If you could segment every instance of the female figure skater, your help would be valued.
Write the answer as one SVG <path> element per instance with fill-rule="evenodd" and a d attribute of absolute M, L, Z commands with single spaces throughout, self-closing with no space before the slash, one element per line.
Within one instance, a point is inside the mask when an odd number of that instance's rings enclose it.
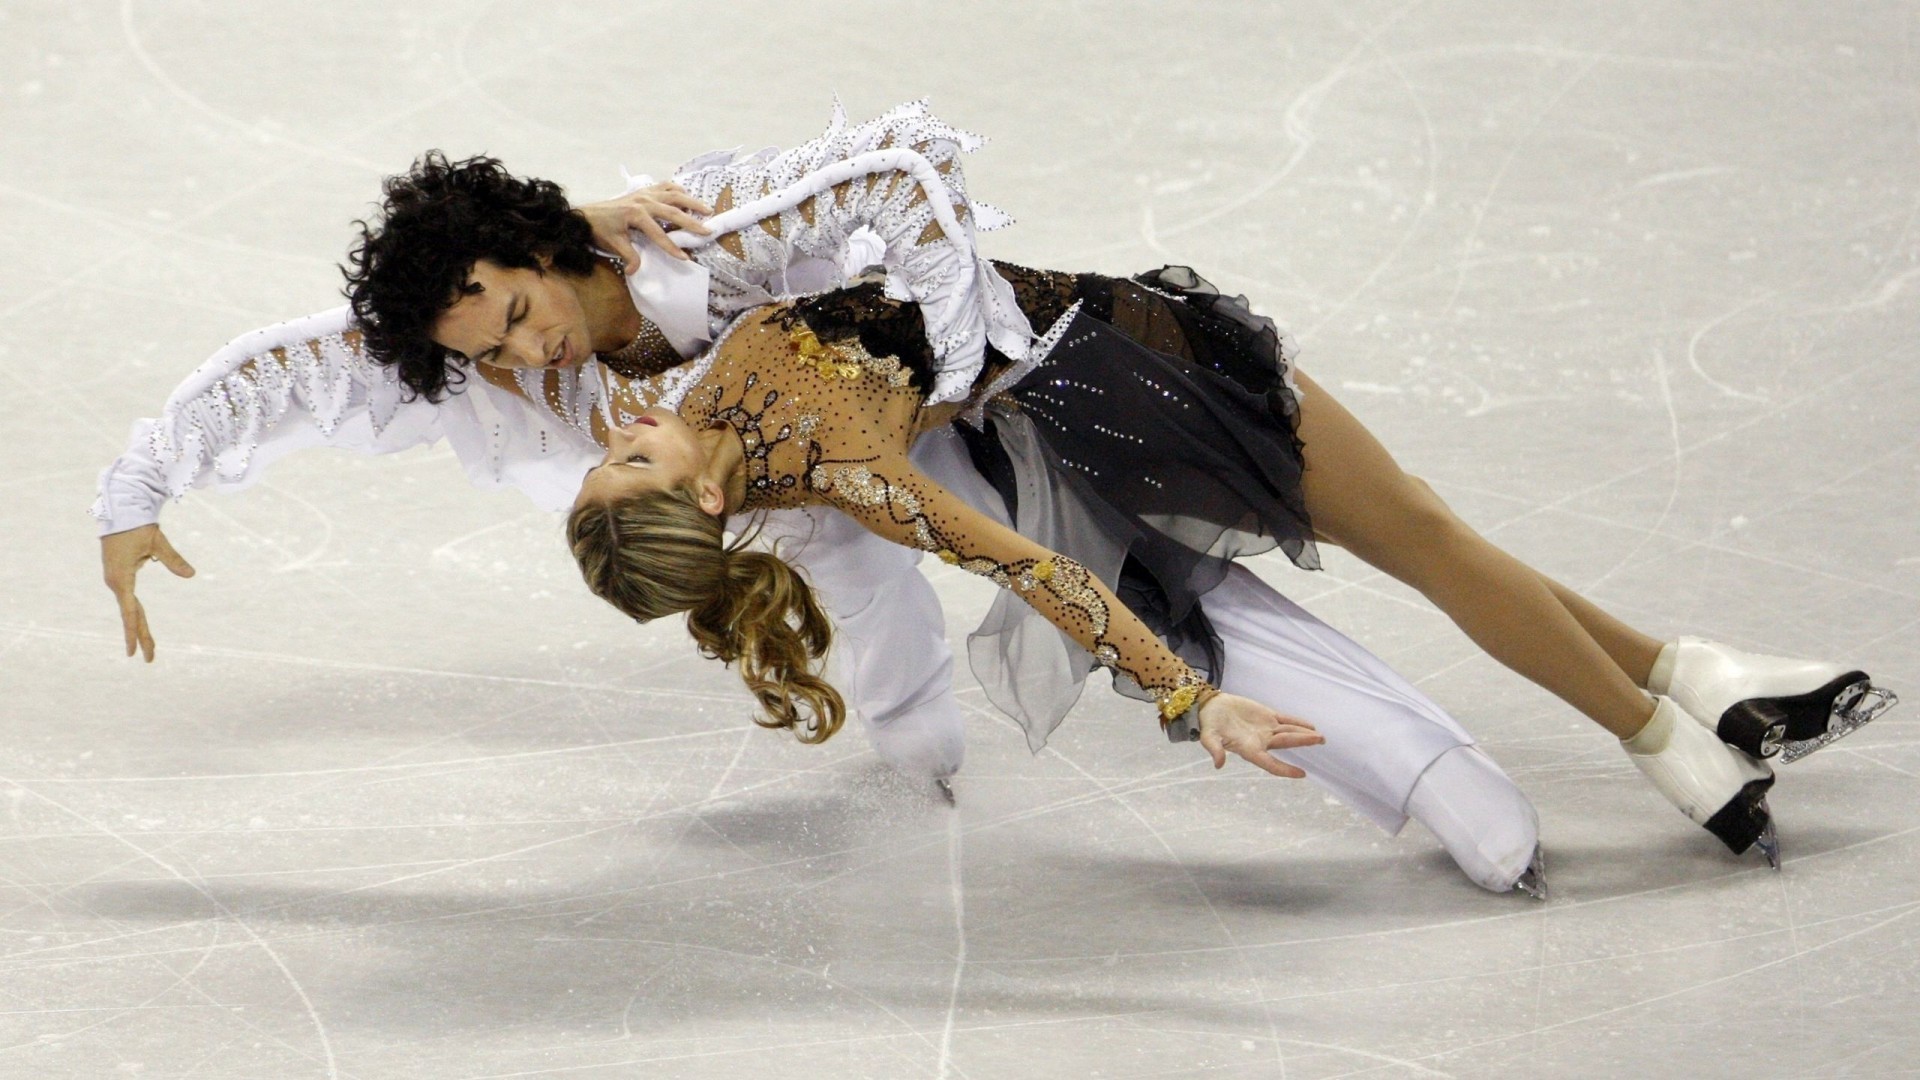
<path fill-rule="evenodd" d="M 1171 603 L 1175 615 L 1211 562 L 1240 551 L 1280 545 L 1300 565 L 1312 567 L 1315 537 L 1340 543 L 1425 592 L 1493 654 L 1575 704 L 1610 731 L 1662 794 L 1737 853 L 1757 844 L 1779 865 L 1765 795 L 1775 778 L 1763 761 L 1718 739 L 1667 693 L 1646 694 L 1626 673 L 1699 701 L 1721 731 L 1762 751 L 1788 740 L 1802 753 L 1835 733 L 1829 714 L 1865 692 L 1865 675 L 1817 665 L 1763 664 L 1699 641 L 1665 648 L 1546 582 L 1458 522 L 1424 485 L 1401 474 L 1371 436 L 1312 381 L 1291 370 L 1269 327 L 1176 268 L 1131 283 L 1089 275 L 1032 275 L 1018 290 L 1032 315 L 1059 313 L 1050 350 L 1027 363 L 990 364 L 974 380 L 965 407 L 991 409 L 997 426 L 1027 419 L 1024 433 L 998 436 L 991 449 L 1039 462 L 1011 485 L 1076 501 L 1085 519 L 1060 530 L 1070 551 L 1118 542 L 1146 582 L 1136 590 Z M 940 376 L 909 309 L 868 288 L 744 315 L 715 347 L 713 361 L 676 412 L 654 407 L 610 434 L 607 458 L 585 479 L 567 535 L 591 589 L 639 621 L 684 611 L 703 650 L 739 667 L 775 727 L 802 727 L 808 741 L 830 736 L 842 716 L 835 694 L 809 670 L 831 635 L 803 580 L 770 555 L 723 544 L 722 521 L 743 511 L 829 504 L 893 542 L 928 551 L 1017 593 L 1096 660 L 1152 696 L 1164 724 L 1191 720 L 1218 768 L 1229 751 L 1283 776 L 1267 749 L 1306 745 L 1308 725 L 1215 690 L 1160 642 L 1168 623 L 1149 628 L 1081 563 L 990 521 L 923 476 L 907 458 L 913 439 L 963 406 L 927 403 Z M 486 348 L 484 321 L 458 301 L 434 320 L 433 340 L 454 351 Z M 1753 692 L 1740 662 L 1802 677 L 1796 694 Z M 1577 610 L 1623 654 L 1617 662 L 1574 614 Z M 486 267 L 475 267 L 474 282 L 511 290 Z"/>
<path fill-rule="evenodd" d="M 925 334 L 903 331 L 903 309 L 867 289 L 739 318 L 696 367 L 699 378 L 674 411 L 653 409 L 606 433 L 611 453 L 584 488 L 569 533 L 594 589 L 637 619 L 689 610 L 696 637 L 714 654 L 737 661 L 775 722 L 824 738 L 838 724 L 838 702 L 807 666 L 826 646 L 826 631 L 800 580 L 759 554 L 721 548 L 720 522 L 729 512 L 806 504 L 837 506 L 880 535 L 977 569 L 1021 593 L 1093 656 L 1154 695 L 1169 722 L 1196 706 L 1201 738 L 1218 763 L 1229 749 L 1271 769 L 1268 742 L 1301 738 L 1304 728 L 1211 690 L 1102 584 L 1126 584 L 1125 564 L 1103 580 L 1069 555 L 1116 540 L 1149 595 L 1170 601 L 1156 631 L 1174 630 L 1225 555 L 1277 544 L 1311 568 L 1315 539 L 1338 543 L 1428 595 L 1492 655 L 1554 692 L 1609 730 L 1666 798 L 1738 853 L 1758 843 L 1777 866 L 1765 796 L 1774 776 L 1761 760 L 1786 745 L 1797 757 L 1854 728 L 1891 702 L 1856 670 L 1746 656 L 1699 640 L 1662 646 L 1518 563 L 1466 527 L 1324 391 L 1291 371 L 1289 354 L 1269 325 L 1178 271 L 1130 282 L 1037 273 L 1017 288 L 976 258 L 960 287 L 903 296 L 919 303 Z M 551 254 L 531 267 L 407 249 L 407 195 L 356 255 L 352 295 L 376 356 L 436 378 L 448 359 L 556 365 L 642 337 L 642 313 L 623 291 L 560 268 Z M 1000 530 L 920 475 L 905 458 L 914 436 L 947 416 L 924 407 L 962 403 L 981 421 L 1026 417 L 1038 435 L 988 439 L 983 455 L 1027 453 L 1026 479 L 1075 497 L 1091 522 L 1061 526 L 1066 556 Z M 842 201 L 859 173 L 853 169 L 785 194 L 769 183 L 746 192 L 784 203 L 767 216 L 768 235 L 813 227 L 823 201 Z M 930 250 L 971 242 L 949 203 L 926 197 L 918 229 L 887 269 Z M 740 189 L 730 161 L 681 174 L 695 193 L 722 207 Z"/>

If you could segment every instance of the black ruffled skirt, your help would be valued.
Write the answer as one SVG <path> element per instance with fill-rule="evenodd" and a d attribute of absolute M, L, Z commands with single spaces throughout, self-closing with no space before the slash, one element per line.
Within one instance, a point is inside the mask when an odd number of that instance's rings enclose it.
<path fill-rule="evenodd" d="M 1278 548 L 1302 568 L 1319 569 L 1318 555 L 1302 492 L 1303 446 L 1297 434 L 1299 404 L 1290 366 L 1297 348 L 1272 320 L 1252 312 L 1244 297 L 1226 297 L 1188 267 L 1169 266 L 1126 280 L 1074 274 L 1070 290 L 1056 276 L 1002 266 L 1037 329 L 1049 325 L 1049 307 L 1067 303 L 1057 345 L 1034 367 L 1000 375 L 977 429 L 964 428 L 973 460 L 1000 493 L 1020 532 L 1088 565 L 1183 658 L 1217 682 L 1222 676 L 1221 649 L 1199 598 L 1223 580 L 1230 560 Z M 991 617 L 969 652 L 993 700 L 1023 720 L 1037 746 L 1077 698 L 1025 686 L 1037 669 L 1007 651 L 1033 648 L 1033 633 L 1011 633 Z M 1009 607 L 1002 622 L 1023 622 L 1025 614 Z"/>
<path fill-rule="evenodd" d="M 1018 532 L 1086 565 L 1184 659 L 1217 683 L 1222 675 L 1221 649 L 1199 599 L 1225 576 L 1230 560 L 1278 548 L 1303 569 L 1320 566 L 1302 493 L 1303 446 L 1297 434 L 1299 391 L 1290 378 L 1295 345 L 1271 320 L 1253 312 L 1244 297 L 1227 297 L 1187 267 L 1169 266 L 1128 279 L 1000 266 L 1031 323 L 1057 339 L 1052 349 L 1030 366 L 990 361 L 962 432 L 975 465 L 999 493 Z M 1005 594 L 970 641 L 970 659 L 991 700 L 1024 723 L 1037 750 L 1075 701 L 1094 659 L 1011 594 Z M 800 313 L 823 338 L 857 333 L 870 353 L 897 355 L 915 372 L 929 362 L 914 308 L 848 289 L 800 305 Z"/>

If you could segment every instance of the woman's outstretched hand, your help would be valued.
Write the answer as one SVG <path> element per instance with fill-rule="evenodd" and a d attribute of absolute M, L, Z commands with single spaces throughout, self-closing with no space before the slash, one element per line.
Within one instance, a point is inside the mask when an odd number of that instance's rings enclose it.
<path fill-rule="evenodd" d="M 158 561 L 179 577 L 192 577 L 196 572 L 167 540 L 156 525 L 148 525 L 101 537 L 102 563 L 105 583 L 117 598 L 123 623 L 127 657 L 133 656 L 137 647 L 150 664 L 154 657 L 154 644 L 142 606 L 135 594 L 135 578 L 140 567 L 149 561 Z"/>
<path fill-rule="evenodd" d="M 694 215 L 711 216 L 713 209 L 687 193 L 680 185 L 668 182 L 637 189 L 616 198 L 575 208 L 589 221 L 596 245 L 622 259 L 627 275 L 636 274 L 640 265 L 639 252 L 632 242 L 630 232 L 639 231 L 668 256 L 683 260 L 691 258 L 667 236 L 670 229 L 682 229 L 705 236 L 711 231 Z"/>
<path fill-rule="evenodd" d="M 1212 757 L 1216 769 L 1224 766 L 1229 751 L 1273 775 L 1290 778 L 1304 778 L 1306 772 L 1274 757 L 1269 751 L 1281 749 L 1296 749 L 1325 743 L 1325 739 L 1309 722 L 1285 715 L 1247 698 L 1221 692 L 1206 702 L 1199 711 L 1200 743 Z"/>

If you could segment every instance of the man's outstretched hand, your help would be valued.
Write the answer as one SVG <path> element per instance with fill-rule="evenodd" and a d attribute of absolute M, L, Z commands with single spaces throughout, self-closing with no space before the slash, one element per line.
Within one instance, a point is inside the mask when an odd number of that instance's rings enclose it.
<path fill-rule="evenodd" d="M 149 664 L 154 658 L 154 643 L 143 608 L 135 593 L 135 579 L 140 568 L 147 562 L 157 561 L 181 578 L 193 577 L 196 571 L 172 546 L 155 523 L 101 537 L 103 575 L 107 587 L 114 593 L 122 617 L 127 657 L 133 656 L 137 648 Z"/>

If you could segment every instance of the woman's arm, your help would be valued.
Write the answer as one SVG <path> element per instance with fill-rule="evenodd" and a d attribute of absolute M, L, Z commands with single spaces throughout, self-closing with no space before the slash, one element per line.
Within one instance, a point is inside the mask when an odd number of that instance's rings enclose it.
<path fill-rule="evenodd" d="M 1130 679 L 1155 698 L 1164 724 L 1199 706 L 1201 741 L 1219 766 L 1230 751 L 1275 775 L 1297 777 L 1305 774 L 1271 756 L 1270 750 L 1314 745 L 1324 741 L 1309 723 L 1285 716 L 1250 701 L 1219 693 L 1169 650 L 1112 592 L 1080 564 L 1046 549 L 979 513 L 919 472 L 905 457 L 885 455 L 858 461 L 821 461 L 813 466 L 804 481 L 814 496 L 846 512 L 874 533 L 899 544 L 935 553 L 943 561 L 987 578 L 1016 593 L 1088 651 L 1098 663 Z"/>

